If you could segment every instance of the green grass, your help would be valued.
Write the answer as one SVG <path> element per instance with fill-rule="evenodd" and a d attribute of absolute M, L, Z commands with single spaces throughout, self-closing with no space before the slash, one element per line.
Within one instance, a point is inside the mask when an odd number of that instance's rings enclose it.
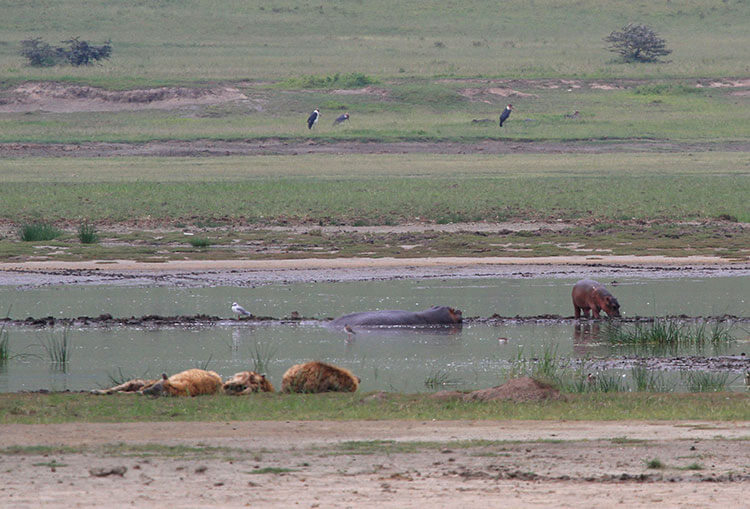
<path fill-rule="evenodd" d="M 307 4 L 286 0 L 225 1 L 220 8 L 195 0 L 180 2 L 142 2 L 135 0 L 108 0 L 95 3 L 73 0 L 61 4 L 9 3 L 3 7 L 4 44 L 0 48 L 0 71 L 5 79 L 18 80 L 33 78 L 80 80 L 118 87 L 215 80 L 267 79 L 358 72 L 378 77 L 454 75 L 559 76 L 696 76 L 747 75 L 746 53 L 741 49 L 750 46 L 746 21 L 750 16 L 747 3 L 739 0 L 718 3 L 705 0 L 642 4 L 609 0 L 504 2 L 500 12 L 495 4 L 474 0 L 457 3 L 439 0 L 413 4 L 389 0 L 377 2 L 336 2 L 328 0 Z M 39 35 L 52 42 L 78 35 L 89 41 L 112 40 L 113 56 L 102 65 L 83 69 L 66 67 L 35 69 L 25 67 L 18 53 L 20 40 Z M 602 39 L 631 20 L 650 24 L 668 43 L 671 64 L 615 64 Z"/>
<path fill-rule="evenodd" d="M 50 224 L 46 223 L 32 223 L 22 225 L 19 230 L 19 237 L 22 241 L 29 242 L 34 242 L 52 240 L 62 235 L 62 231 Z"/>
<path fill-rule="evenodd" d="M 92 244 L 98 242 L 98 236 L 95 225 L 88 222 L 84 222 L 79 225 L 78 232 L 78 237 L 79 241 L 83 244 Z"/>
<path fill-rule="evenodd" d="M 70 359 L 72 352 L 72 342 L 69 328 L 66 327 L 58 332 L 54 330 L 48 332 L 47 338 L 43 338 L 40 345 L 47 355 L 48 360 L 55 365 L 64 369 Z"/>
<path fill-rule="evenodd" d="M 721 322 L 714 322 L 710 324 L 703 322 L 693 325 L 682 323 L 676 320 L 662 319 L 656 319 L 651 323 L 617 324 L 608 324 L 604 329 L 604 336 L 611 344 L 654 348 L 657 351 L 675 351 L 687 348 L 693 348 L 699 351 L 703 351 L 708 347 L 719 349 L 737 340 L 731 331 L 732 327 Z"/>
<path fill-rule="evenodd" d="M 720 392 L 725 391 L 730 384 L 739 378 L 740 375 L 724 372 L 715 373 L 700 371 L 687 371 L 680 374 L 687 389 L 691 392 Z"/>
<path fill-rule="evenodd" d="M 750 179 L 746 178 L 747 162 L 744 153 L 702 154 L 691 156 L 683 154 L 525 155 L 503 156 L 351 156 L 345 157 L 317 156 L 239 158 L 161 159 L 76 160 L 70 163 L 43 159 L 0 162 L 0 218 L 19 223 L 42 214 L 50 221 L 85 216 L 92 221 L 114 222 L 139 219 L 191 222 L 197 220 L 241 221 L 245 223 L 311 222 L 325 224 L 353 224 L 356 220 L 372 224 L 395 224 L 415 220 L 441 222 L 519 219 L 652 219 L 689 220 L 714 219 L 725 213 L 747 223 L 750 219 L 745 197 L 750 193 Z M 83 183 L 71 182 L 63 169 L 74 163 Z M 25 199 L 33 191 L 36 200 Z"/>
<path fill-rule="evenodd" d="M 192 246 L 196 248 L 206 248 L 211 246 L 212 242 L 210 239 L 202 237 L 193 237 L 188 240 L 188 243 Z"/>
<path fill-rule="evenodd" d="M 648 460 L 644 460 L 644 461 L 646 468 L 651 469 L 662 469 L 666 468 L 666 466 L 661 460 L 657 458 L 655 458 Z"/>
<path fill-rule="evenodd" d="M 213 396 L 190 398 L 151 398 L 120 395 L 101 397 L 82 394 L 0 394 L 0 423 L 121 422 L 146 421 L 193 421 L 262 420 L 349 420 L 365 419 L 452 420 L 462 419 L 603 420 L 636 419 L 671 420 L 682 419 L 721 420 L 750 420 L 750 395 L 734 393 L 668 394 L 622 393 L 568 395 L 567 401 L 551 401 L 534 403 L 437 401 L 426 395 L 391 395 L 384 401 L 361 402 L 362 394 L 285 395 L 263 393 L 247 397 Z"/>

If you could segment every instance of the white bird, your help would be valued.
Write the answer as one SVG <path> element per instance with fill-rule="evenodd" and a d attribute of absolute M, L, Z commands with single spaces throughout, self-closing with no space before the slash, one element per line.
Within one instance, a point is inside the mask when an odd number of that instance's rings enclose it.
<path fill-rule="evenodd" d="M 319 109 L 316 108 L 310 115 L 307 120 L 308 128 L 312 129 L 314 125 L 318 122 L 320 115 Z"/>
<path fill-rule="evenodd" d="M 346 332 L 350 335 L 354 335 L 356 334 L 352 327 L 350 325 L 346 324 L 344 328 Z"/>
<path fill-rule="evenodd" d="M 233 302 L 231 307 L 232 311 L 238 315 L 238 319 L 241 315 L 252 316 L 252 314 L 247 311 L 241 306 L 237 303 Z"/>

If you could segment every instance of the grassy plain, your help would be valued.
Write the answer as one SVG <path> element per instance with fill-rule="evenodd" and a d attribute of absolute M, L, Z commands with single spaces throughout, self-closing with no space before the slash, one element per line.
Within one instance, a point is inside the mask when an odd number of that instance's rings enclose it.
<path fill-rule="evenodd" d="M 424 395 L 406 395 L 390 394 L 385 400 L 360 402 L 364 396 L 357 394 L 333 394 L 299 395 L 261 394 L 248 397 L 208 396 L 193 398 L 165 398 L 155 399 L 134 395 L 93 396 L 86 394 L 0 394 L 0 423 L 122 422 L 141 421 L 204 421 L 255 420 L 343 420 L 402 419 L 455 420 L 459 419 L 586 420 L 648 419 L 661 420 L 693 419 L 708 420 L 750 420 L 750 395 L 733 393 L 670 394 L 638 393 L 594 394 L 567 395 L 568 401 L 476 403 L 478 402 L 439 401 Z"/>
<path fill-rule="evenodd" d="M 643 81 L 614 81 L 607 85 L 578 81 L 571 85 L 545 81 L 500 83 L 459 80 L 401 80 L 379 85 L 371 93 L 343 94 L 325 90 L 302 91 L 245 85 L 237 86 L 250 99 L 231 103 L 185 107 L 171 110 L 79 111 L 63 113 L 32 111 L 0 114 L 0 142 L 43 143 L 121 142 L 140 143 L 155 140 L 219 140 L 308 139 L 320 142 L 343 140 L 368 141 L 477 141 L 499 138 L 511 140 L 588 140 L 633 139 L 688 141 L 722 141 L 747 140 L 750 135 L 750 97 L 737 94 L 734 88 L 698 88 L 696 80 L 658 80 L 659 86 L 645 85 Z M 500 130 L 497 125 L 497 114 L 511 101 L 515 109 L 510 121 Z M 305 121 L 307 113 L 318 106 L 323 116 L 314 130 L 308 130 Z M 350 120 L 342 127 L 332 128 L 332 120 L 345 110 L 351 113 Z M 611 91 L 591 85 L 618 87 Z M 576 111 L 581 112 L 574 118 L 568 117 Z"/>
<path fill-rule="evenodd" d="M 175 1 L 106 0 L 95 4 L 81 0 L 58 2 L 48 0 L 36 2 L 0 2 L 3 11 L 0 73 L 7 82 L 28 79 L 79 81 L 117 88 L 212 81 L 282 79 L 307 74 L 329 75 L 338 72 L 362 72 L 380 77 L 408 76 L 621 77 L 711 77 L 749 74 L 746 49 L 750 44 L 750 7 L 744 0 L 625 3 L 613 0 L 537 1 L 510 0 L 499 4 L 475 0 L 458 2 L 435 0 L 413 3 L 391 0 L 339 2 L 332 0 L 304 3 L 291 0 L 227 0 L 218 5 L 197 0 Z M 40 36 L 53 44 L 74 36 L 97 43 L 111 38 L 114 53 L 110 62 L 84 69 L 59 68 L 27 69 L 18 55 L 19 40 Z M 673 50 L 668 63 L 647 66 L 616 64 L 602 39 L 631 21 L 652 25 Z"/>
<path fill-rule="evenodd" d="M 750 221 L 746 198 L 750 191 L 746 153 L 700 154 L 650 154 L 462 156 L 406 155 L 382 156 L 290 156 L 164 159 L 71 159 L 39 158 L 3 161 L 0 165 L 0 216 L 15 222 L 43 218 L 56 221 L 77 218 L 108 222 L 145 219 L 157 222 L 195 222 L 195 218 L 221 223 L 270 224 L 297 222 L 328 224 L 392 224 L 408 221 L 449 222 L 493 220 L 594 218 L 600 220 L 662 219 L 681 220 L 706 220 L 726 214 L 740 221 Z"/>

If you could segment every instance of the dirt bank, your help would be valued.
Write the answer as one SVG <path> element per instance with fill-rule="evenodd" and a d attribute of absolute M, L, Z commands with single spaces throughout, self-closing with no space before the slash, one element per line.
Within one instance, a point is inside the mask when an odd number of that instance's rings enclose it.
<path fill-rule="evenodd" d="M 182 141 L 172 140 L 141 143 L 94 143 L 62 144 L 20 143 L 0 143 L 0 157 L 6 158 L 21 157 L 115 157 L 129 156 L 186 157 L 199 156 L 335 154 L 399 154 L 420 153 L 443 154 L 578 153 L 673 152 L 701 152 L 708 151 L 731 152 L 750 152 L 750 142 L 676 142 L 664 140 L 586 140 L 560 142 L 554 141 L 532 141 L 495 139 L 476 142 L 452 142 L 446 141 L 424 142 L 414 141 L 390 142 L 334 141 L 264 139 L 260 140 L 237 140 L 233 141 L 207 140 Z"/>
<path fill-rule="evenodd" d="M 373 422 L 277 422 L 72 424 L 0 426 L 5 447 L 19 446 L 18 454 L 0 454 L 0 502 L 9 507 L 69 507 L 72 501 L 79 505 L 217 507 L 455 507 L 461 504 L 479 506 L 600 507 L 619 504 L 629 507 L 742 506 L 750 477 L 745 451 L 750 429 L 748 423 L 686 422 L 601 422 L 377 421 Z M 69 449 L 34 452 L 32 446 L 63 446 Z"/>
<path fill-rule="evenodd" d="M 0 285 L 12 285 L 21 288 L 61 285 L 171 286 L 190 287 L 225 286 L 249 286 L 271 283 L 289 283 L 327 281 L 362 281 L 413 278 L 472 278 L 491 277 L 514 278 L 571 278 L 581 277 L 602 278 L 631 277 L 663 278 L 668 277 L 737 277 L 750 275 L 750 263 L 729 263 L 726 259 L 707 257 L 672 258 L 658 257 L 581 257 L 512 258 L 487 257 L 483 258 L 459 257 L 427 258 L 357 258 L 278 260 L 236 260 L 141 263 L 126 260 L 118 261 L 0 263 Z"/>

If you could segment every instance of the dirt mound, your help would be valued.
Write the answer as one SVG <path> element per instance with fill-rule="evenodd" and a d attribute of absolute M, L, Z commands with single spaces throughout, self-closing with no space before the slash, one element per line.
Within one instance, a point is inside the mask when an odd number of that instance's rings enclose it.
<path fill-rule="evenodd" d="M 51 82 L 29 82 L 19 86 L 0 101 L 0 112 L 17 112 L 41 110 L 56 112 L 93 111 L 111 111 L 141 109 L 173 109 L 187 105 L 204 104 L 214 104 L 247 99 L 245 95 L 235 87 L 201 88 L 166 87 L 120 91 L 113 91 L 82 85 L 73 85 Z"/>
<path fill-rule="evenodd" d="M 474 391 L 463 396 L 463 401 L 492 401 L 509 400 L 515 402 L 521 402 L 564 399 L 560 392 L 551 385 L 533 379 L 528 377 L 524 377 L 510 380 L 503 385 L 486 389 Z"/>
<path fill-rule="evenodd" d="M 525 93 L 509 88 L 503 88 L 493 87 L 491 88 L 468 88 L 457 91 L 460 95 L 474 101 L 479 101 L 487 103 L 491 103 L 496 101 L 498 97 L 507 98 L 515 97 L 520 98 L 534 98 L 538 95 Z"/>
<path fill-rule="evenodd" d="M 332 94 L 339 95 L 370 95 L 379 97 L 383 98 L 388 96 L 389 94 L 388 90 L 381 88 L 370 86 L 365 87 L 357 89 L 336 89 L 331 91 Z"/>

